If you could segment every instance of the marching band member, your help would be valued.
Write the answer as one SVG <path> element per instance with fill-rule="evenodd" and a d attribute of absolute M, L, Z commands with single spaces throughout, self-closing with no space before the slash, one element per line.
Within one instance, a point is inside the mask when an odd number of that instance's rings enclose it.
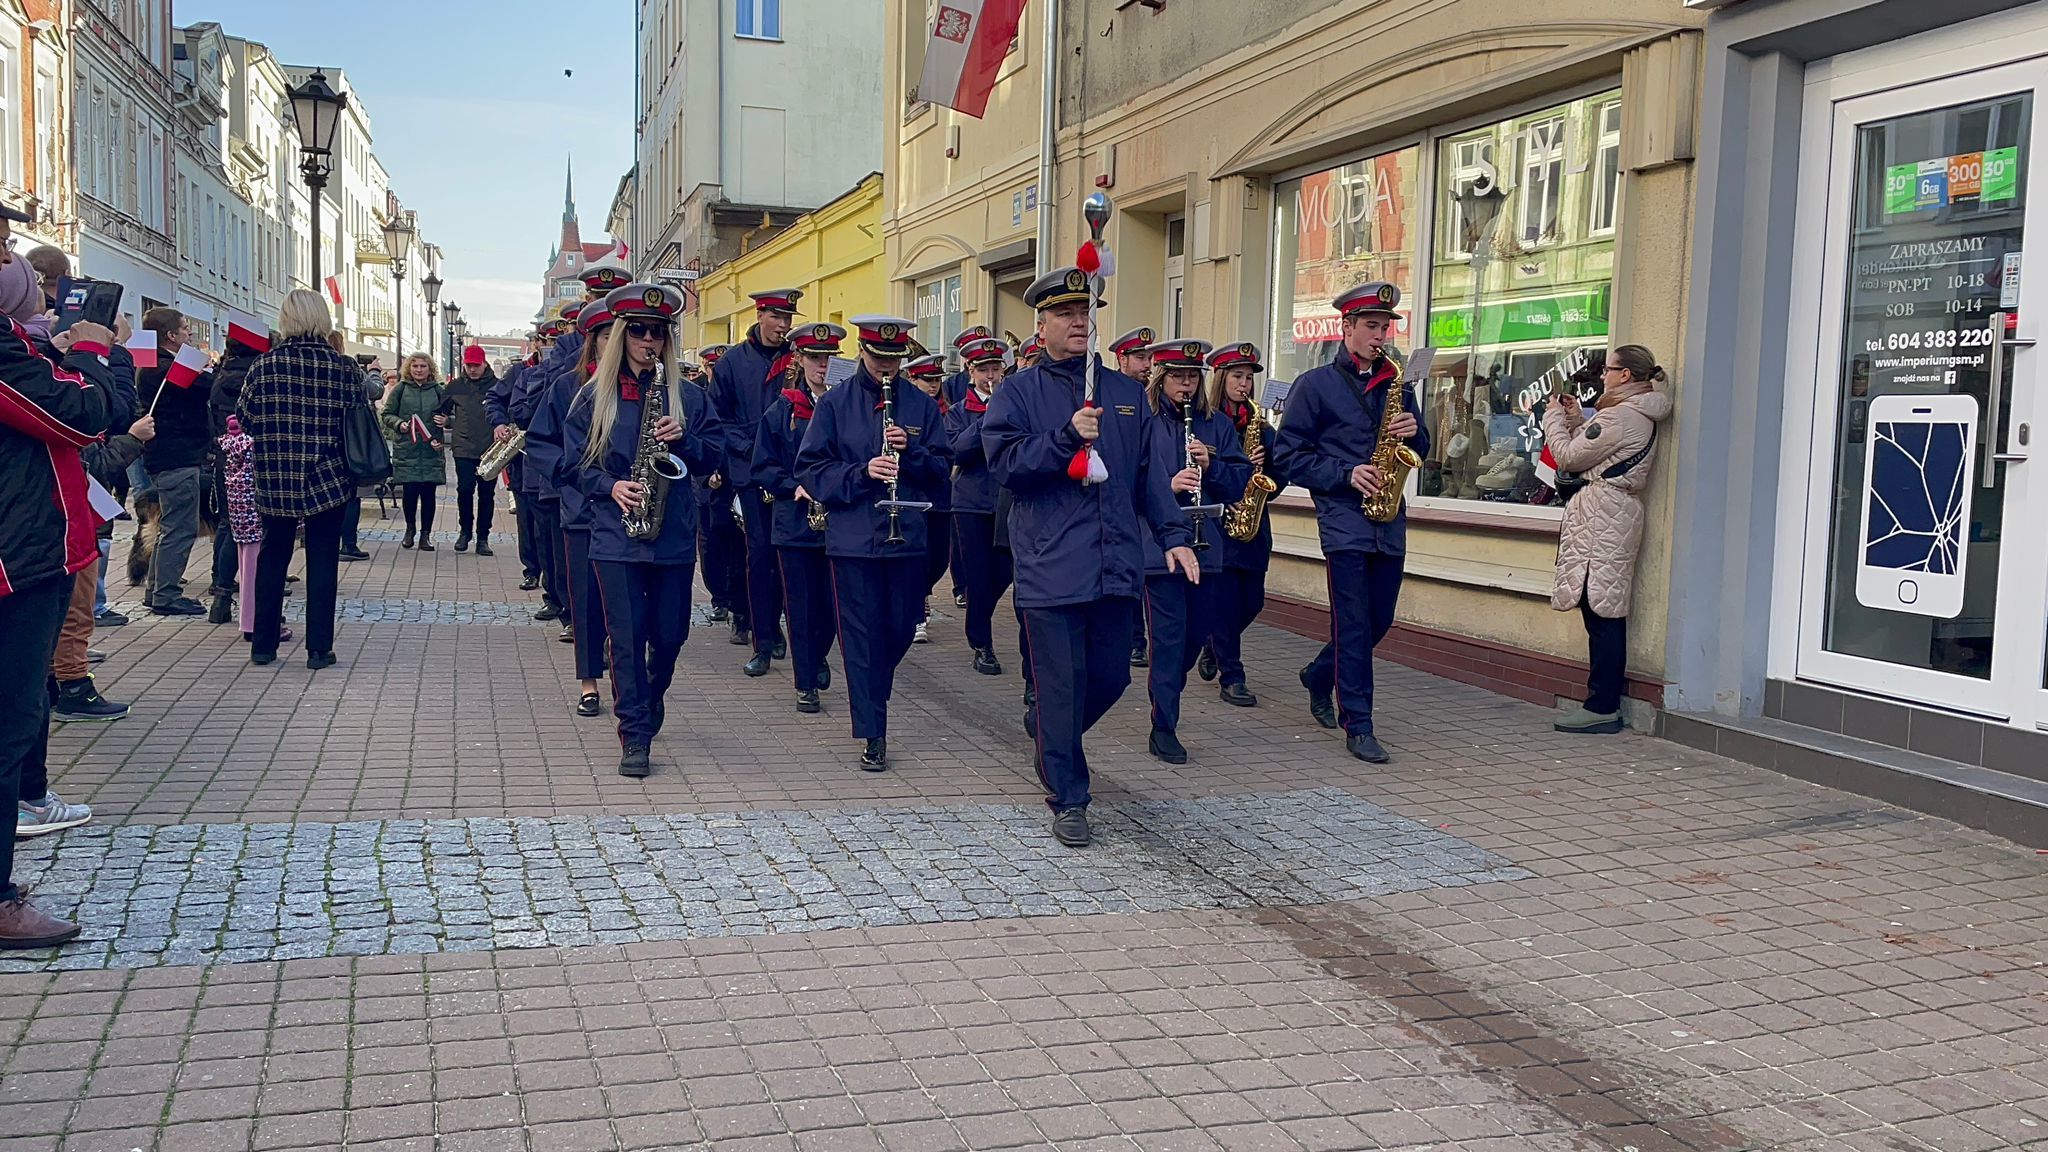
<path fill-rule="evenodd" d="M 758 430 L 751 466 L 752 478 L 776 499 L 770 504 L 790 634 L 788 642 L 794 666 L 797 712 L 811 714 L 821 711 L 819 691 L 830 685 L 826 660 L 835 632 L 832 579 L 825 553 L 825 534 L 810 527 L 815 507 L 807 490 L 795 480 L 797 456 L 819 400 L 826 394 L 829 365 L 847 332 L 836 324 L 820 323 L 800 326 L 790 340 L 796 357 L 789 374 L 789 385 L 763 417 Z"/>
<path fill-rule="evenodd" d="M 604 674 L 606 630 L 590 555 L 592 509 L 577 482 L 578 465 L 567 456 L 564 440 L 568 413 L 574 399 L 592 376 L 614 319 L 602 300 L 587 303 L 577 317 L 577 325 L 582 341 L 573 370 L 558 375 L 536 409 L 527 454 L 533 467 L 544 469 L 558 498 L 564 543 L 565 571 L 573 629 L 564 629 L 575 646 L 575 671 L 580 684 L 576 714 L 590 718 L 602 713 L 597 681 Z"/>
<path fill-rule="evenodd" d="M 1140 326 L 1116 338 L 1108 347 L 1117 359 L 1119 371 L 1142 384 L 1149 382 L 1153 363 L 1152 345 L 1159 339 L 1152 327 Z M 1131 666 L 1142 668 L 1148 666 L 1150 654 L 1147 638 L 1147 621 L 1150 611 L 1149 602 L 1141 601 L 1135 621 L 1130 660 Z"/>
<path fill-rule="evenodd" d="M 913 644 L 929 643 L 928 631 L 930 594 L 947 570 L 953 556 L 951 502 L 951 492 L 949 484 L 941 486 L 933 501 L 935 507 L 926 514 L 928 547 L 926 569 L 928 578 L 919 618 L 913 637 Z M 903 368 L 904 374 L 939 407 L 942 430 L 951 405 L 944 393 L 944 356 L 927 355 L 907 361 Z"/>
<path fill-rule="evenodd" d="M 947 412 L 946 423 L 955 470 L 952 486 L 953 523 L 966 599 L 965 634 L 972 650 L 974 670 L 985 675 L 1000 675 L 1003 670 L 993 648 L 992 619 L 995 608 L 1012 581 L 1011 551 L 996 546 L 997 487 L 989 470 L 981 439 L 982 417 L 1004 374 L 1004 344 L 1000 339 L 987 338 L 969 343 L 961 350 L 971 380 L 966 394 Z"/>
<path fill-rule="evenodd" d="M 791 355 L 787 339 L 803 293 L 795 288 L 749 293 L 756 305 L 757 320 L 744 341 L 726 348 L 712 368 L 711 395 L 728 438 L 726 479 L 735 486 L 739 499 L 746 554 L 746 604 L 754 655 L 743 668 L 748 677 L 766 676 L 772 669 L 771 659 L 787 656 L 780 626 L 782 610 L 780 581 L 776 572 L 771 519 L 762 488 L 750 478 L 753 440 L 766 409 L 779 397 Z"/>
<path fill-rule="evenodd" d="M 944 379 L 943 394 L 948 411 L 959 404 L 970 388 L 971 371 L 963 361 L 963 369 Z M 951 343 L 955 353 L 963 356 L 968 345 L 993 337 L 992 331 L 985 325 L 974 325 L 966 328 L 954 337 Z"/>
<path fill-rule="evenodd" d="M 1215 585 L 1212 591 L 1211 647 L 1200 660 L 1205 680 L 1221 673 L 1220 699 L 1240 707 L 1254 707 L 1258 701 L 1248 688 L 1242 658 L 1242 636 L 1264 608 L 1266 574 L 1271 560 L 1273 540 L 1270 516 L 1261 516 L 1257 535 L 1251 541 L 1240 541 L 1224 533 L 1220 542 L 1221 566 L 1211 565 L 1208 572 Z M 1212 373 L 1209 385 L 1210 404 L 1236 427 L 1241 447 L 1252 420 L 1261 418 L 1253 396 L 1257 374 L 1263 370 L 1259 349 L 1248 341 L 1218 349 L 1207 361 Z M 1249 463 L 1273 476 L 1264 445 L 1246 449 Z M 1270 440 L 1270 431 L 1262 428 L 1259 435 Z"/>
<path fill-rule="evenodd" d="M 1390 393 L 1400 390 L 1402 410 L 1385 425 L 1390 435 L 1426 457 L 1430 447 L 1412 388 L 1402 385 L 1400 368 L 1385 353 L 1398 314 L 1399 290 L 1390 283 L 1372 282 L 1345 293 L 1333 303 L 1342 318 L 1342 345 L 1331 362 L 1304 373 L 1291 387 L 1272 453 L 1277 470 L 1313 494 L 1330 596 L 1332 639 L 1301 673 L 1313 716 L 1324 728 L 1344 727 L 1349 752 L 1363 761 L 1382 764 L 1390 758 L 1374 735 L 1372 650 L 1392 627 L 1403 575 L 1406 541 L 1405 507 L 1384 525 L 1366 517 L 1361 502 L 1379 494 L 1388 477 L 1373 464 Z"/>
<path fill-rule="evenodd" d="M 652 284 L 630 284 L 609 294 L 602 306 L 613 315 L 613 329 L 589 385 L 578 394 L 565 424 L 565 460 L 591 509 L 591 557 L 610 640 L 614 712 L 622 746 L 620 774 L 641 779 L 650 773 L 649 750 L 665 719 L 665 697 L 689 628 L 696 517 L 692 487 L 642 472 L 650 431 L 658 453 L 675 453 L 691 475 L 717 466 L 727 441 L 703 395 L 680 382 L 674 324 L 684 302 L 676 290 Z M 650 534 L 629 532 L 628 514 L 636 521 L 654 514 L 650 501 L 660 508 Z M 666 409 L 650 430 L 645 428 L 645 404 L 658 400 Z"/>
<path fill-rule="evenodd" d="M 746 620 L 745 557 L 744 535 L 733 513 L 734 492 L 721 467 L 709 475 L 691 478 L 699 502 L 700 566 L 712 604 L 711 621 L 730 623 L 730 642 L 738 647 L 751 644 Z M 709 395 L 711 371 L 728 346 L 719 343 L 698 349 L 698 370 L 693 377 L 689 360 L 684 362 L 684 374 Z"/>
<path fill-rule="evenodd" d="M 1149 408 L 1168 433 L 1155 438 L 1166 457 L 1154 463 L 1160 472 L 1175 472 L 1174 492 L 1196 504 L 1226 506 L 1241 498 L 1251 472 L 1232 423 L 1211 407 L 1201 390 L 1203 364 L 1212 347 L 1207 341 L 1187 340 L 1158 343 L 1145 350 L 1153 365 L 1147 390 Z M 1213 592 L 1211 585 L 1170 570 L 1162 551 L 1154 543 L 1147 554 L 1144 600 L 1151 627 L 1148 685 L 1152 729 L 1147 747 L 1154 757 L 1169 764 L 1186 763 L 1187 753 L 1177 736 L 1181 699 L 1198 648 L 1211 629 Z M 1216 546 L 1223 538 L 1220 515 L 1192 517 L 1198 555 L 1221 558 Z"/>
<path fill-rule="evenodd" d="M 1012 495 L 1011 526 L 1016 578 L 1014 600 L 1024 614 L 1037 701 L 1031 719 L 1040 781 L 1048 791 L 1054 837 L 1071 847 L 1089 843 L 1089 774 L 1082 737 L 1118 700 L 1130 681 L 1128 654 L 1136 606 L 1144 585 L 1147 525 L 1162 548 L 1167 569 L 1199 579 L 1188 519 L 1156 461 L 1165 457 L 1153 438 L 1178 434 L 1147 412 L 1141 384 L 1096 362 L 1090 340 L 1091 280 L 1078 266 L 1056 269 L 1030 286 L 1024 300 L 1035 310 L 1046 362 L 1021 371 L 997 390 L 983 418 L 983 444 L 992 474 Z M 1089 365 L 1095 370 L 1093 404 L 1084 404 Z"/>
<path fill-rule="evenodd" d="M 559 494 L 551 487 L 549 474 L 538 465 L 521 468 L 520 493 L 522 504 L 531 501 L 536 532 L 535 547 L 543 593 L 543 607 L 534 614 L 537 621 L 562 620 L 566 629 L 572 620 L 566 581 L 566 557 L 560 531 Z M 551 322 L 552 342 L 537 364 L 522 375 L 512 408 L 516 422 L 529 433 L 525 457 L 535 452 L 532 424 L 541 402 L 557 375 L 572 371 L 582 342 L 572 328 L 581 305 L 570 304 Z"/>
<path fill-rule="evenodd" d="M 1044 342 L 1038 335 L 1034 334 L 1017 347 L 1014 356 L 1014 368 L 1017 373 L 1037 366 L 1044 353 Z"/>
<path fill-rule="evenodd" d="M 866 741 L 859 765 L 869 772 L 887 768 L 887 709 L 896 668 L 911 644 L 925 587 L 926 546 L 942 546 L 930 538 L 924 512 L 910 508 L 885 509 L 885 501 L 922 502 L 926 511 L 949 479 L 950 459 L 936 403 L 898 375 L 915 324 L 894 316 L 853 317 L 862 351 L 854 376 L 819 399 L 797 457 L 797 481 L 827 509 L 826 554 L 830 559 L 842 660 L 847 676 L 854 737 Z"/>
<path fill-rule="evenodd" d="M 515 399 L 520 395 L 524 373 L 536 367 L 552 338 L 550 325 L 543 324 L 535 328 L 530 341 L 532 350 L 526 358 L 513 363 L 486 396 L 486 413 L 493 426 L 493 438 L 499 442 L 507 440 L 524 427 L 514 416 Z M 537 531 L 531 503 L 522 496 L 523 467 L 520 457 L 514 457 L 506 469 L 506 489 L 515 501 L 515 523 L 518 553 L 522 567 L 521 591 L 532 591 L 540 586 L 540 557 L 536 547 Z"/>

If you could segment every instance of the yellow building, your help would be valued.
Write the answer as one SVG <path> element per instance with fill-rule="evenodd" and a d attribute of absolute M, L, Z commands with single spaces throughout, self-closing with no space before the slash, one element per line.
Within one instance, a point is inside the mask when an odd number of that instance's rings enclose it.
<path fill-rule="evenodd" d="M 1534 467 L 1542 442 L 1528 408 L 1582 351 L 1642 342 L 1672 365 L 1684 345 L 1700 15 L 1668 0 L 1559 0 L 1515 7 L 1492 0 L 1387 0 L 1367 5 L 1278 0 L 1140 7 L 1112 0 L 1030 5 L 982 120 L 912 100 L 928 30 L 925 4 L 891 0 L 885 230 L 892 307 L 916 310 L 927 345 L 972 323 L 1024 334 L 1033 324 L 1020 294 L 1039 268 L 1071 262 L 1082 235 L 1081 199 L 1102 187 L 1119 208 L 1107 237 L 1118 258 L 1105 329 L 1154 325 L 1167 335 L 1259 343 L 1273 381 L 1290 381 L 1338 347 L 1334 295 L 1368 279 L 1398 284 L 1408 313 L 1401 346 L 1437 346 L 1436 366 L 1419 391 L 1435 447 L 1410 492 L 1410 552 L 1398 630 L 1381 653 L 1535 700 L 1570 692 L 1583 675 L 1584 637 L 1578 617 L 1549 608 L 1561 509 L 1542 503 Z M 1661 700 L 1670 565 L 1669 510 L 1677 464 L 1671 436 L 1656 474 L 1630 637 L 1631 695 Z M 1312 510 L 1298 488 L 1275 500 L 1276 552 L 1269 586 L 1271 615 L 1312 634 L 1328 601 Z M 1051 173 L 1041 171 L 1046 11 L 1057 11 Z M 1054 205 L 1048 251 L 1040 255 L 1039 204 Z"/>
<path fill-rule="evenodd" d="M 697 299 L 684 324 L 685 347 L 732 343 L 744 338 L 756 317 L 748 292 L 794 287 L 803 290 L 801 317 L 844 324 L 846 316 L 882 310 L 888 300 L 881 235 L 882 175 L 873 173 L 846 194 L 797 220 L 789 227 L 701 277 L 694 285 Z"/>

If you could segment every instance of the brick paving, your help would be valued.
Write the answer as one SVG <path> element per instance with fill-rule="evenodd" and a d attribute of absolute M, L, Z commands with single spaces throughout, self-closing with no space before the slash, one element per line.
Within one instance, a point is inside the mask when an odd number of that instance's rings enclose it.
<path fill-rule="evenodd" d="M 1250 640 L 1257 710 L 1231 709 L 1191 687 L 1182 767 L 1146 758 L 1143 691 L 1130 694 L 1092 738 L 1102 842 L 1078 854 L 1045 843 L 1014 675 L 977 677 L 949 619 L 899 676 L 890 773 L 857 773 L 837 687 L 820 718 L 794 714 L 786 675 L 747 681 L 720 626 L 695 628 L 649 781 L 619 779 L 609 721 L 575 718 L 568 651 L 546 626 L 521 627 L 516 550 L 503 538 L 493 559 L 370 542 L 374 560 L 344 567 L 338 668 L 250 667 L 233 629 L 147 618 L 98 635 L 101 689 L 135 711 L 114 725 L 61 725 L 52 735 L 55 788 L 98 809 L 95 827 L 25 844 L 21 865 L 98 920 L 91 944 L 0 977 L 0 1152 L 29 1149 L 1378 1149 L 2048 1149 L 2048 885 L 2039 856 L 1979 833 L 1638 736 L 1585 740 L 1551 733 L 1544 710 L 1384 665 L 1381 734 L 1398 761 L 1368 768 L 1307 720 L 1291 675 L 1314 646 L 1262 628 Z M 499 900 L 574 900 L 584 908 L 742 908 L 742 895 L 847 898 L 890 873 L 952 885 L 938 923 L 812 923 L 792 932 L 715 918 L 638 922 L 633 940 L 469 936 Z M 386 933 L 360 954 L 242 959 L 293 920 L 315 920 L 328 952 L 349 931 Z M 176 918 L 189 910 L 199 948 L 175 955 Z M 846 838 L 886 812 L 889 841 Z"/>

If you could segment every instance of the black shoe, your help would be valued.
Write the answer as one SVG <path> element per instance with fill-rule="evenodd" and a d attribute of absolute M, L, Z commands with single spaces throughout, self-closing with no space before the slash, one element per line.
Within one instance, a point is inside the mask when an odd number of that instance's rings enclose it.
<path fill-rule="evenodd" d="M 525 575 L 517 587 L 523 591 L 530 591 L 539 587 L 540 581 L 537 576 L 529 575 Z"/>
<path fill-rule="evenodd" d="M 822 711 L 818 690 L 807 690 L 796 692 L 796 709 L 799 713 L 810 714 L 816 714 Z"/>
<path fill-rule="evenodd" d="M 274 662 L 276 658 L 276 653 L 265 654 L 252 652 L 251 657 L 251 663 L 258 666 L 265 666 Z"/>
<path fill-rule="evenodd" d="M 863 771 L 878 772 L 885 770 L 887 766 L 887 747 L 885 738 L 876 737 L 867 739 L 860 761 L 860 766 Z"/>
<path fill-rule="evenodd" d="M 1072 847 L 1088 846 L 1092 840 L 1092 831 L 1084 808 L 1072 808 L 1055 814 L 1052 823 L 1052 834 L 1061 844 Z"/>
<path fill-rule="evenodd" d="M 401 540 L 401 547 L 407 549 L 411 549 L 415 547 L 416 538 L 415 531 L 408 529 Z"/>
<path fill-rule="evenodd" d="M 309 670 L 320 670 L 334 665 L 337 661 L 335 654 L 331 652 L 312 652 L 308 654 L 307 663 Z"/>
<path fill-rule="evenodd" d="M 651 768 L 648 747 L 635 745 L 626 747 L 619 766 L 619 774 L 631 778 L 646 778 L 651 773 Z"/>
<path fill-rule="evenodd" d="M 494 550 L 490 548 L 487 536 L 478 537 L 475 548 L 475 554 L 482 557 L 490 557 L 494 555 Z"/>
<path fill-rule="evenodd" d="M 561 609 L 551 601 L 544 600 L 541 608 L 534 613 L 534 620 L 542 622 L 547 622 L 555 620 L 561 616 Z"/>
<path fill-rule="evenodd" d="M 729 643 L 736 646 L 743 646 L 751 643 L 751 637 L 749 631 L 741 618 L 735 615 L 731 618 L 732 626 Z"/>
<path fill-rule="evenodd" d="M 573 644 L 575 639 L 574 629 L 573 624 L 564 624 L 558 637 L 559 642 L 567 644 Z"/>
<path fill-rule="evenodd" d="M 208 622 L 215 625 L 229 623 L 233 617 L 233 600 L 231 595 L 224 592 L 214 597 L 207 615 Z"/>
<path fill-rule="evenodd" d="M 1035 707 L 1036 699 L 1035 685 L 1027 684 L 1024 693 L 1024 703 L 1027 708 Z"/>
<path fill-rule="evenodd" d="M 352 550 L 343 550 L 339 552 L 338 558 L 343 561 L 358 561 L 370 559 L 370 555 L 365 551 L 358 549 Z"/>
<path fill-rule="evenodd" d="M 776 660 L 784 660 L 788 658 L 788 651 L 786 641 L 782 639 L 777 639 L 774 644 L 771 653 L 772 658 Z"/>
<path fill-rule="evenodd" d="M 1355 757 L 1365 762 L 1378 764 L 1389 762 L 1390 756 L 1371 733 L 1361 733 L 1347 736 L 1347 750 Z"/>
<path fill-rule="evenodd" d="M 1174 732 L 1156 729 L 1151 732 L 1148 743 L 1148 749 L 1155 758 L 1170 764 L 1184 764 L 1187 760 L 1187 753 L 1183 745 L 1179 742 Z"/>
<path fill-rule="evenodd" d="M 1003 670 L 992 648 L 979 648 L 974 651 L 973 660 L 973 667 L 976 672 L 986 675 L 1001 675 Z"/>
<path fill-rule="evenodd" d="M 417 551 L 428 552 L 436 551 L 436 546 L 431 543 L 429 539 L 423 536 L 417 546 Z"/>
<path fill-rule="evenodd" d="M 756 653 L 744 666 L 745 676 L 756 678 L 766 676 L 773 670 L 769 653 Z"/>
<path fill-rule="evenodd" d="M 1199 654 L 1197 664 L 1197 671 L 1200 679 L 1206 682 L 1213 681 L 1217 678 L 1219 670 L 1216 659 L 1212 651 L 1206 645 Z"/>
<path fill-rule="evenodd" d="M 1023 725 L 1026 735 L 1035 742 L 1037 737 L 1037 713 L 1035 701 L 1026 704 L 1023 720 Z"/>
<path fill-rule="evenodd" d="M 1330 694 L 1319 694 L 1310 689 L 1309 710 L 1311 715 L 1322 728 L 1334 730 L 1339 726 L 1333 699 Z M 1304 668 L 1298 678 L 1306 690 L 1310 688 L 1308 670 Z"/>
<path fill-rule="evenodd" d="M 1256 707 L 1258 698 L 1243 684 L 1225 684 L 1220 691 L 1220 698 L 1223 702 L 1240 707 Z"/>
<path fill-rule="evenodd" d="M 101 650 L 89 647 L 87 650 L 87 657 L 89 664 L 95 665 L 103 663 L 107 657 L 105 652 Z"/>
<path fill-rule="evenodd" d="M 1129 662 L 1132 667 L 1149 667 L 1149 655 L 1147 645 L 1140 643 L 1133 647 L 1130 654 Z"/>
<path fill-rule="evenodd" d="M 575 709 L 577 715 L 587 717 L 595 717 L 601 714 L 602 708 L 598 692 L 589 692 L 581 695 Z"/>
<path fill-rule="evenodd" d="M 459 552 L 466 552 L 472 539 L 471 533 L 467 531 L 458 532 L 459 534 L 453 546 L 454 551 Z"/>
<path fill-rule="evenodd" d="M 166 605 L 152 605 L 149 612 L 157 616 L 207 616 L 208 609 L 197 601 L 181 597 Z"/>
<path fill-rule="evenodd" d="M 80 721 L 108 721 L 121 719 L 129 713 L 129 706 L 108 701 L 97 692 L 93 679 L 89 676 L 81 680 L 66 682 L 59 685 L 57 698 L 52 708 L 53 718 L 59 722 Z"/>
<path fill-rule="evenodd" d="M 955 592 L 953 598 L 955 606 L 959 608 L 963 608 L 967 607 L 967 598 L 964 592 Z"/>
<path fill-rule="evenodd" d="M 94 621 L 94 627 L 120 627 L 129 623 L 129 618 L 124 614 L 110 609 L 95 616 Z"/>
<path fill-rule="evenodd" d="M 729 609 L 715 605 L 710 609 L 709 622 L 720 623 L 728 621 L 730 617 Z"/>
<path fill-rule="evenodd" d="M 830 688 L 832 683 L 832 674 L 829 666 L 821 666 L 817 679 L 818 687 L 822 691 Z"/>

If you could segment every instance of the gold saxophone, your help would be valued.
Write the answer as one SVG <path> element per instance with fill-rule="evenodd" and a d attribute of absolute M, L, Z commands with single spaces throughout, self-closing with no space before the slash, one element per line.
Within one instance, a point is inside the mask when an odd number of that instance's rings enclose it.
<path fill-rule="evenodd" d="M 1278 491 L 1278 485 L 1264 472 L 1263 465 L 1256 466 L 1243 496 L 1226 510 L 1223 518 L 1225 531 L 1230 538 L 1242 542 L 1248 542 L 1257 538 L 1262 524 L 1268 499 Z M 1261 449 L 1265 430 L 1265 411 L 1252 401 L 1251 417 L 1242 437 L 1243 447 L 1248 457 Z"/>
<path fill-rule="evenodd" d="M 1378 494 L 1362 499 L 1362 509 L 1367 518 L 1377 523 L 1390 523 L 1400 515 L 1408 476 L 1423 463 L 1418 454 L 1390 432 L 1394 418 L 1405 411 L 1405 363 L 1389 347 L 1384 353 L 1397 369 L 1397 375 L 1392 384 L 1380 420 L 1378 441 L 1368 463 L 1382 472 L 1383 482 Z"/>
<path fill-rule="evenodd" d="M 669 486 L 688 475 L 681 461 L 655 435 L 655 427 L 667 413 L 668 390 L 657 369 L 654 380 L 648 384 L 642 403 L 642 417 L 638 447 L 629 475 L 630 481 L 643 486 L 643 496 L 639 508 L 623 517 L 624 527 L 628 538 L 644 541 L 654 540 L 661 532 Z"/>
<path fill-rule="evenodd" d="M 515 427 L 511 436 L 502 441 L 494 441 L 480 459 L 477 468 L 479 478 L 495 479 L 507 469 L 511 461 L 523 452 L 527 435 L 526 431 Z"/>

